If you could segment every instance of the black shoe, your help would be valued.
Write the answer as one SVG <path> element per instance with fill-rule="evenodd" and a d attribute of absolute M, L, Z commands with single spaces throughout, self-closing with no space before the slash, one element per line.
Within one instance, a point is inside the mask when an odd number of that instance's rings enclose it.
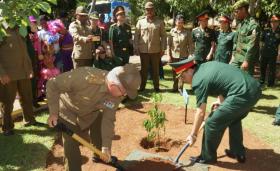
<path fill-rule="evenodd" d="M 246 161 L 246 156 L 244 155 L 239 155 L 235 154 L 231 151 L 228 149 L 226 149 L 225 152 L 226 155 L 231 158 L 236 159 L 238 159 L 236 160 L 240 163 L 245 163 Z"/>
<path fill-rule="evenodd" d="M 159 88 L 154 88 L 154 91 L 158 93 L 161 91 Z"/>
<path fill-rule="evenodd" d="M 35 126 L 42 127 L 47 126 L 47 124 L 35 121 L 33 122 L 29 122 L 24 124 L 24 127 Z"/>
<path fill-rule="evenodd" d="M 274 120 L 272 123 L 272 125 L 276 126 L 280 126 L 280 120 Z"/>
<path fill-rule="evenodd" d="M 93 156 L 92 159 L 93 162 L 98 163 L 104 163 L 103 160 L 96 156 Z"/>
<path fill-rule="evenodd" d="M 213 160 L 209 161 L 203 159 L 202 156 L 199 156 L 195 157 L 190 157 L 190 161 L 193 163 L 208 164 L 213 164 L 217 163 L 217 160 Z"/>
<path fill-rule="evenodd" d="M 3 134 L 5 136 L 9 136 L 14 135 L 14 131 L 12 130 L 6 130 L 8 131 L 4 131 Z"/>

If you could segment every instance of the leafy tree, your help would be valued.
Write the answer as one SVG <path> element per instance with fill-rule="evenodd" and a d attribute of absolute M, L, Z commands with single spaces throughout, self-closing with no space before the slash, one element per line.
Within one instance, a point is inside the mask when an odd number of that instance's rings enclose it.
<path fill-rule="evenodd" d="M 55 0 L 7 0 L 4 0 L 0 1 L 0 40 L 1 42 L 6 35 L 6 31 L 4 31 L 8 28 L 14 28 L 16 25 L 19 29 L 19 31 L 22 36 L 26 36 L 27 34 L 27 26 L 29 25 L 28 16 L 32 15 L 35 16 L 39 16 L 40 12 L 52 13 L 51 12 L 51 4 L 52 4 L 56 5 L 57 1 Z"/>

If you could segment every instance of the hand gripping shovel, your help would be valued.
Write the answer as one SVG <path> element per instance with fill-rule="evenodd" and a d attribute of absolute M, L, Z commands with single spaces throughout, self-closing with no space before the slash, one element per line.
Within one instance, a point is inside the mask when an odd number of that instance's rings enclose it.
<path fill-rule="evenodd" d="M 55 127 L 56 129 L 65 133 L 70 136 L 78 142 L 83 145 L 90 149 L 93 152 L 100 156 L 101 156 L 105 155 L 98 149 L 84 139 L 78 135 L 76 134 L 70 129 L 65 125 L 61 123 L 58 123 Z M 125 171 L 125 170 L 118 162 L 118 161 L 117 157 L 113 156 L 111 156 L 110 161 L 108 164 L 116 168 L 117 168 L 118 171 Z"/>
<path fill-rule="evenodd" d="M 190 145 L 189 143 L 186 143 L 177 156 L 173 162 L 175 164 L 177 168 L 177 169 L 181 167 L 180 163 L 179 165 L 179 160 L 182 155 L 185 151 Z M 202 130 L 205 124 L 205 122 L 202 122 L 202 123 L 199 129 L 198 133 Z"/>

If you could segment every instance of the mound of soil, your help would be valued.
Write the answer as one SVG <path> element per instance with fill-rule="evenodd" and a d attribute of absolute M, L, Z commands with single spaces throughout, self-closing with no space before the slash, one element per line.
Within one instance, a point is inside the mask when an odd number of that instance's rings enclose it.
<path fill-rule="evenodd" d="M 147 159 L 137 162 L 133 165 L 127 168 L 127 170 L 132 171 L 171 171 L 175 170 L 177 171 L 181 171 L 181 169 L 177 169 L 176 167 L 171 161 L 163 160 L 159 158 L 150 158 L 148 159 Z"/>
<path fill-rule="evenodd" d="M 159 141 L 158 140 L 154 140 L 150 141 L 145 137 L 141 139 L 140 144 L 144 149 L 154 149 L 155 152 L 167 152 L 173 147 L 177 147 L 175 148 L 181 147 L 179 146 L 183 144 L 183 141 L 177 140 L 173 140 L 169 138 L 165 138 Z"/>

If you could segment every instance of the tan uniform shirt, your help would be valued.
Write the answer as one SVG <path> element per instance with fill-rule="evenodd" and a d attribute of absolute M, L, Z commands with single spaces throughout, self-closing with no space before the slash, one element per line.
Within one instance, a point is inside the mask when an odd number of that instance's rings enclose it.
<path fill-rule="evenodd" d="M 29 78 L 31 73 L 32 73 L 32 66 L 31 61 L 28 55 L 25 39 L 21 36 L 20 35 L 17 30 L 7 29 L 9 30 L 6 30 L 7 34 L 8 34 L 6 38 L 4 38 L 3 42 L 0 42 L 0 76 L 7 75 L 9 76 L 11 80 L 18 80 L 25 79 Z"/>
<path fill-rule="evenodd" d="M 163 21 L 157 18 L 155 18 L 152 22 L 148 22 L 147 17 L 145 17 L 137 21 L 137 23 L 134 38 L 134 45 L 137 50 L 141 53 L 158 53 L 163 51 L 166 50 L 167 38 L 165 30 L 165 25 Z"/>
<path fill-rule="evenodd" d="M 170 34 L 168 37 L 168 52 L 171 57 L 176 58 L 188 57 L 191 52 L 192 42 L 191 36 L 191 32 L 185 29 L 181 31 L 177 30 L 177 28 L 173 28 L 172 30 L 171 28 Z"/>
<path fill-rule="evenodd" d="M 111 143 L 114 133 L 114 129 L 115 113 L 118 106 L 122 99 L 111 96 L 107 89 L 105 78 L 108 72 L 100 69 L 89 67 L 83 67 L 75 69 L 69 72 L 64 73 L 52 79 L 47 82 L 47 95 L 50 114 L 59 114 L 61 118 L 71 123 L 72 124 L 77 125 L 83 130 L 89 127 L 94 121 L 97 117 L 101 111 L 103 116 L 102 120 L 101 127 L 102 142 L 104 147 L 110 147 Z"/>
<path fill-rule="evenodd" d="M 93 48 L 93 42 L 86 42 L 87 36 L 92 34 L 92 31 L 89 25 L 81 25 L 80 21 L 78 20 L 76 20 L 69 25 L 69 31 L 73 38 L 74 44 L 74 46 L 72 56 L 73 59 L 91 59 L 93 58 L 93 54 L 92 53 L 94 49 Z"/>

